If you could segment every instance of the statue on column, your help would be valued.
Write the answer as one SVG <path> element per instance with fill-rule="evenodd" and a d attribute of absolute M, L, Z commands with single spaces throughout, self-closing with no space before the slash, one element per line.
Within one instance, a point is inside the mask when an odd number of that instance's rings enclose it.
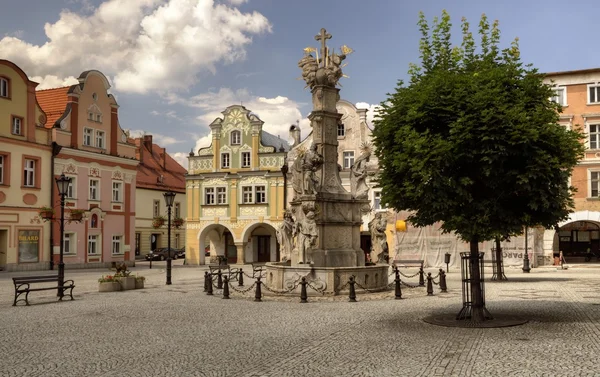
<path fill-rule="evenodd" d="M 294 248 L 294 229 L 295 225 L 291 210 L 287 208 L 284 213 L 284 217 L 283 222 L 279 227 L 276 232 L 277 240 L 280 246 L 281 256 L 280 261 L 285 262 L 291 258 L 291 254 Z"/>
<path fill-rule="evenodd" d="M 387 226 L 386 212 L 377 212 L 372 220 L 368 223 L 369 230 L 371 234 L 372 252 L 371 260 L 375 261 L 378 263 L 388 263 L 389 257 L 389 253 L 387 239 L 385 231 Z"/>
<path fill-rule="evenodd" d="M 305 215 L 303 219 L 295 223 L 294 231 L 294 235 L 297 235 L 297 246 L 296 250 L 298 254 L 298 263 L 301 264 L 308 263 L 307 258 L 307 252 L 311 250 L 316 246 L 318 237 L 317 226 L 315 219 L 316 215 L 314 206 L 308 205 L 303 205 L 302 207 Z"/>
<path fill-rule="evenodd" d="M 355 199 L 368 199 L 369 186 L 367 184 L 366 179 L 368 174 L 367 167 L 371 154 L 370 145 L 365 145 L 361 148 L 363 151 L 360 156 L 355 160 L 354 164 L 350 168 L 351 172 L 350 176 L 351 186 L 351 193 Z"/>
<path fill-rule="evenodd" d="M 298 155 L 292 166 L 292 186 L 296 195 L 314 195 L 318 192 L 320 185 L 316 172 L 323 164 L 323 157 L 317 150 L 317 145 L 313 143 L 308 151 Z"/>

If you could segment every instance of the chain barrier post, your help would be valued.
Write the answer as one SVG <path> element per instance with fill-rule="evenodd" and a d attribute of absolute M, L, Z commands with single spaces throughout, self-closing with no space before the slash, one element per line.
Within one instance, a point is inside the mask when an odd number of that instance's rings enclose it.
<path fill-rule="evenodd" d="M 213 280 L 212 273 L 208 273 L 208 289 L 206 294 L 209 295 L 213 295 L 213 284 L 212 278 Z"/>
<path fill-rule="evenodd" d="M 209 272 L 205 271 L 204 276 L 204 287 L 203 292 L 207 292 L 208 288 L 208 273 Z"/>
<path fill-rule="evenodd" d="M 223 287 L 222 274 L 221 269 L 218 269 L 217 276 L 217 289 L 222 289 Z"/>
<path fill-rule="evenodd" d="M 240 268 L 238 274 L 238 286 L 244 286 L 243 277 L 243 272 L 242 268 Z"/>
<path fill-rule="evenodd" d="M 356 298 L 355 285 L 354 277 L 351 276 L 349 279 L 349 286 L 350 284 L 349 291 L 349 302 L 356 302 Z"/>
<path fill-rule="evenodd" d="M 395 267 L 395 299 L 402 299 L 401 284 L 400 276 L 399 272 L 398 267 Z"/>
<path fill-rule="evenodd" d="M 440 281 L 439 285 L 442 292 L 447 292 L 446 278 L 445 273 L 441 268 L 440 270 Z"/>
<path fill-rule="evenodd" d="M 424 280 L 424 272 L 423 267 L 420 267 L 419 274 L 419 284 L 420 286 L 424 286 L 425 285 Z"/>
<path fill-rule="evenodd" d="M 432 278 L 431 273 L 428 273 L 427 280 L 427 295 L 429 296 L 433 296 L 433 289 Z"/>
<path fill-rule="evenodd" d="M 229 280 L 227 276 L 224 276 L 223 296 L 222 298 L 225 299 L 230 299 L 229 294 Z"/>
<path fill-rule="evenodd" d="M 308 283 L 305 277 L 302 277 L 300 284 L 301 284 L 301 296 L 300 294 L 301 301 L 299 302 L 303 303 L 307 303 L 307 289 L 306 287 Z"/>
<path fill-rule="evenodd" d="M 261 300 L 262 295 L 261 290 L 261 277 L 259 276 L 257 277 L 256 286 L 255 297 L 254 301 L 256 302 L 260 302 Z"/>

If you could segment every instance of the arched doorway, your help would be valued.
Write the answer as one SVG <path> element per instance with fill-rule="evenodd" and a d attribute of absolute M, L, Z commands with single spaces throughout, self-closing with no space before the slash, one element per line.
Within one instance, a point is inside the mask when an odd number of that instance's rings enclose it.
<path fill-rule="evenodd" d="M 589 257 L 590 253 L 597 256 L 600 255 L 600 223 L 593 221 L 583 220 L 566 223 L 557 230 L 558 238 L 558 250 L 562 252 L 568 262 L 569 257 Z"/>
<path fill-rule="evenodd" d="M 214 263 L 218 263 L 218 256 L 226 256 L 228 263 L 237 263 L 237 253 L 232 234 L 228 228 L 220 224 L 213 224 L 204 228 L 198 235 L 198 242 L 199 258 L 200 264 Z"/>
<path fill-rule="evenodd" d="M 265 223 L 260 223 L 258 224 L 254 224 L 247 228 L 244 232 L 243 240 L 245 241 L 244 250 L 245 259 L 247 263 L 256 262 L 272 262 L 280 260 L 280 247 L 277 241 L 275 228 L 269 224 Z"/>

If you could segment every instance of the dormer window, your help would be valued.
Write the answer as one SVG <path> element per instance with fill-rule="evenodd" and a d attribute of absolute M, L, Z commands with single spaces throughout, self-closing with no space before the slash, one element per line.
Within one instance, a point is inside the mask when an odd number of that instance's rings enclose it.
<path fill-rule="evenodd" d="M 337 136 L 340 137 L 344 137 L 345 135 L 345 125 L 343 123 L 339 123 L 337 126 Z"/>
<path fill-rule="evenodd" d="M 231 137 L 230 144 L 233 145 L 240 145 L 241 143 L 241 132 L 237 130 L 235 130 L 231 132 Z"/>

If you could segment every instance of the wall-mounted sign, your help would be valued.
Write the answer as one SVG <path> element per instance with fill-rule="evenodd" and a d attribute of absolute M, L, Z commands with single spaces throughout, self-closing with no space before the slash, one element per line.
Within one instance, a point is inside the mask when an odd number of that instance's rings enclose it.
<path fill-rule="evenodd" d="M 19 263 L 39 262 L 40 230 L 18 230 L 18 249 Z"/>

